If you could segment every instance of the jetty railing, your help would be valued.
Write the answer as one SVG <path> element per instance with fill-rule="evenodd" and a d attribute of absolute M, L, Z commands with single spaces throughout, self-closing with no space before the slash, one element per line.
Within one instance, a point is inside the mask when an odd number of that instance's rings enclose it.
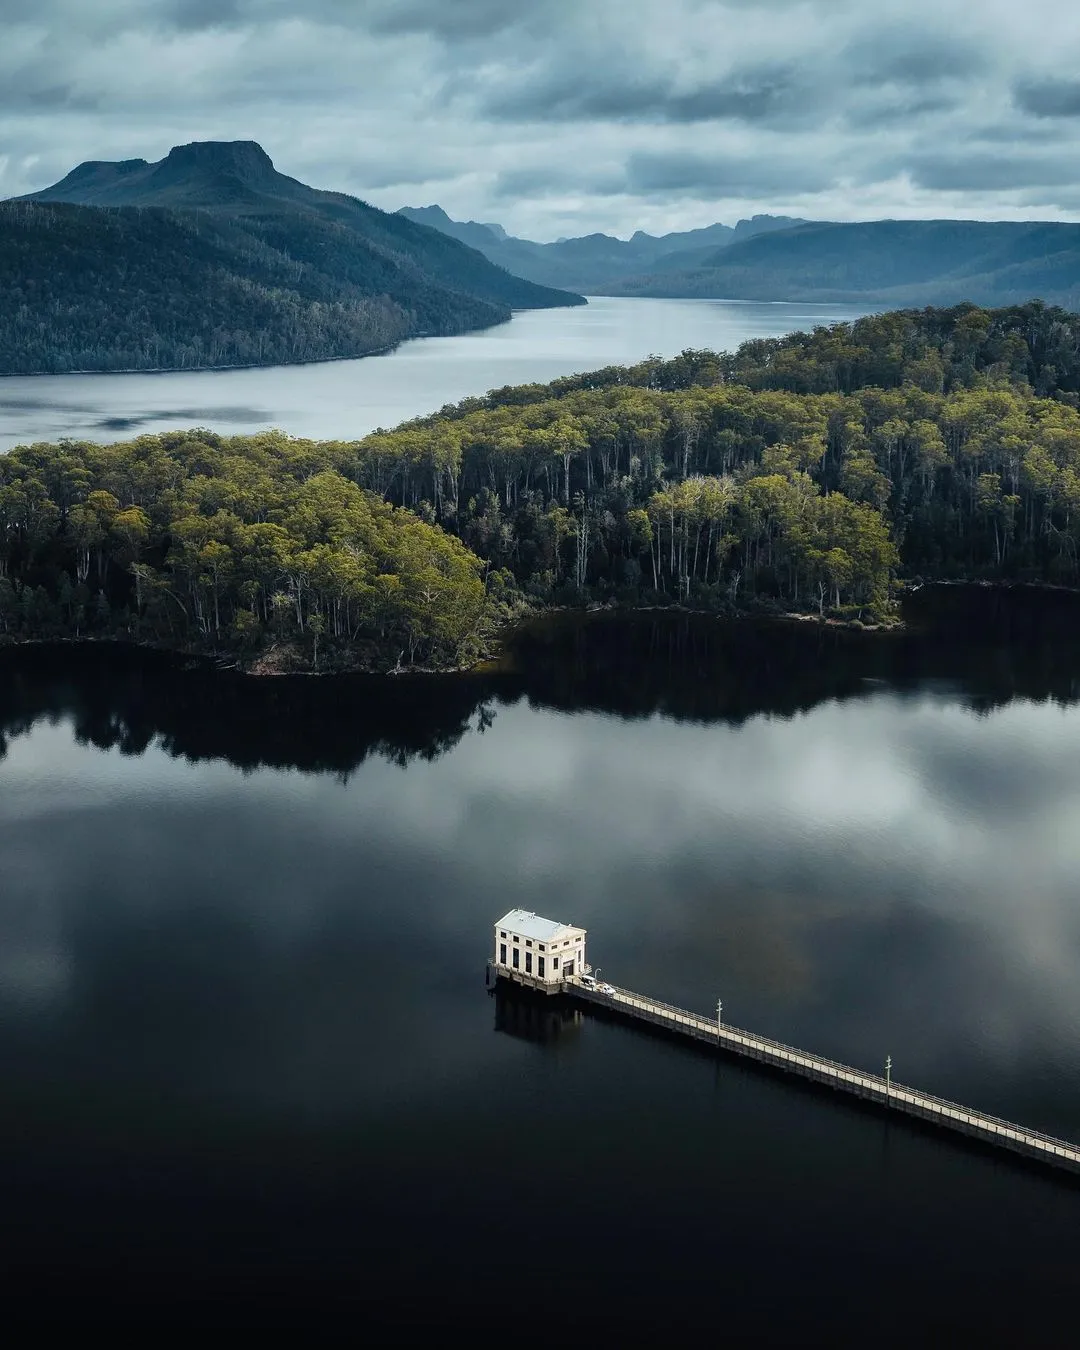
<path fill-rule="evenodd" d="M 685 1034 L 699 1040 L 850 1093 L 1045 1162 L 1080 1172 L 1080 1146 L 871 1073 L 789 1046 L 784 1043 L 609 984 L 610 993 L 576 979 L 565 982 L 564 989 L 575 998 L 612 1009 Z"/>

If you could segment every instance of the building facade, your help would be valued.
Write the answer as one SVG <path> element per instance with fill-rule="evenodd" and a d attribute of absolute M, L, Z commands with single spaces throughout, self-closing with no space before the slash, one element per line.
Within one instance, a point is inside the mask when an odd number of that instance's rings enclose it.
<path fill-rule="evenodd" d="M 540 917 L 528 911 L 514 909 L 502 917 L 494 926 L 494 951 L 492 964 L 496 973 L 524 977 L 531 983 L 537 983 L 554 988 L 564 981 L 586 973 L 585 954 L 586 930 Z"/>

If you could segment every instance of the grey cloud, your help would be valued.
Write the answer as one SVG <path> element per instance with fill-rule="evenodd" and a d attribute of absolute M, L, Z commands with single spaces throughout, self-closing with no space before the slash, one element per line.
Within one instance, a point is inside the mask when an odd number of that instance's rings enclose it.
<path fill-rule="evenodd" d="M 1053 185 L 1070 185 L 1076 180 L 1075 163 L 1069 158 L 1048 158 L 1043 156 L 948 152 L 910 159 L 908 165 L 912 179 L 918 186 L 932 190 L 959 191 L 992 191 Z"/>
<path fill-rule="evenodd" d="M 605 167 L 595 170 L 585 167 L 576 168 L 571 164 L 553 165 L 537 164 L 508 169 L 499 174 L 492 188 L 493 195 L 500 200 L 514 200 L 552 193 L 581 192 L 586 191 L 595 196 L 614 196 L 627 191 L 627 175 L 622 169 L 615 170 Z"/>
<path fill-rule="evenodd" d="M 365 193 L 385 188 L 395 187 L 406 188 L 412 186 L 452 181 L 469 166 L 461 154 L 442 157 L 436 155 L 411 157 L 406 161 L 394 156 L 383 158 L 371 156 L 350 167 L 345 177 L 352 195 L 363 197 Z"/>
<path fill-rule="evenodd" d="M 772 124 L 794 116 L 804 116 L 824 101 L 823 91 L 806 83 L 792 64 L 764 64 L 737 69 L 725 77 L 687 90 L 672 82 L 615 70 L 599 74 L 578 68 L 543 74 L 538 78 L 515 78 L 481 102 L 485 114 L 497 118 L 568 121 L 603 119 L 669 123 L 691 123 L 721 119 Z"/>
<path fill-rule="evenodd" d="M 663 101 L 664 91 L 651 81 L 629 79 L 609 81 L 603 78 L 588 87 L 584 86 L 579 71 L 542 72 L 539 77 L 531 79 L 523 73 L 501 83 L 502 87 L 480 101 L 481 111 L 489 118 L 498 119 L 574 121 L 592 118 L 629 118 Z M 455 85 L 458 91 L 465 87 L 465 82 L 458 80 Z"/>
<path fill-rule="evenodd" d="M 164 23 L 182 29 L 206 29 L 303 19 L 310 22 L 358 32 L 426 34 L 449 44 L 484 38 L 512 29 L 548 28 L 573 8 L 571 0 L 530 0 L 529 4 L 516 4 L 503 0 L 308 0 L 301 6 L 294 0 L 165 0 L 158 11 Z M 33 13 L 32 3 L 25 8 Z"/>
<path fill-rule="evenodd" d="M 645 192 L 668 191 L 736 197 L 818 191 L 830 185 L 833 177 L 826 165 L 784 156 L 759 157 L 718 154 L 635 154 L 627 162 L 627 184 L 630 189 Z"/>
<path fill-rule="evenodd" d="M 851 70 L 853 79 L 857 84 L 874 85 L 884 82 L 920 87 L 952 79 L 966 79 L 986 71 L 990 57 L 981 45 L 946 34 L 917 34 L 908 30 L 880 29 L 849 44 L 841 55 L 841 63 Z"/>
<path fill-rule="evenodd" d="M 430 33 L 446 41 L 487 37 L 507 29 L 554 23 L 573 10 L 572 0 L 532 0 L 527 4 L 508 3 L 504 0 L 386 0 L 373 6 L 373 26 L 383 31 L 423 32 Z"/>
<path fill-rule="evenodd" d="M 727 197 L 732 198 L 753 197 L 762 192 L 771 194 L 818 190 L 828 183 L 828 170 L 819 165 L 809 166 L 788 158 L 779 161 L 731 154 L 643 153 L 631 155 L 622 167 L 604 169 L 596 175 L 569 165 L 548 164 L 515 168 L 500 174 L 493 192 L 501 199 L 513 199 L 524 195 L 565 194 L 588 190 L 595 196 L 678 195 L 693 198 Z"/>
<path fill-rule="evenodd" d="M 1019 82 L 1014 89 L 1014 99 L 1019 108 L 1039 118 L 1080 117 L 1080 79 L 1050 79 L 1042 82 Z"/>
<path fill-rule="evenodd" d="M 211 137 L 260 140 L 284 172 L 395 208 L 407 197 L 401 185 L 426 183 L 458 213 L 482 220 L 497 211 L 517 232 L 533 235 L 682 228 L 769 210 L 823 218 L 1076 212 L 1069 166 L 1080 156 L 1080 91 L 1070 26 L 1061 22 L 1060 0 L 1027 0 L 1022 10 L 1001 0 L 977 8 L 959 0 L 665 0 L 262 0 L 0 0 L 5 28 L 0 50 L 1 191 L 14 195 L 52 182 L 82 158 L 160 157 L 174 143 Z"/>
<path fill-rule="evenodd" d="M 1023 124 L 1015 121 L 1004 123 L 992 123 L 975 127 L 968 133 L 967 142 L 974 144 L 982 143 L 991 145 L 1004 144 L 1024 145 L 1031 144 L 1040 144 L 1047 145 L 1059 142 L 1067 135 L 1067 131 L 1052 123 L 1044 122 Z"/>
<path fill-rule="evenodd" d="M 1075 218 L 1080 216 L 1080 188 L 1069 185 L 1054 185 L 1024 191 L 1017 194 L 1017 198 L 1024 207 L 1041 215 L 1057 210 L 1071 213 Z"/>
<path fill-rule="evenodd" d="M 242 21 L 244 9 L 243 0 L 173 0 L 166 13 L 166 18 L 174 25 L 182 29 L 199 29 L 221 27 Z"/>
<path fill-rule="evenodd" d="M 0 83 L 0 108 L 19 109 L 41 112 L 60 110 L 94 111 L 102 108 L 104 101 L 101 95 L 80 90 L 73 84 L 40 82 L 31 77 L 23 84 L 17 81 Z"/>
<path fill-rule="evenodd" d="M 960 106 L 959 100 L 944 96 L 925 96 L 921 95 L 894 97 L 887 94 L 883 97 L 870 99 L 845 111 L 845 121 L 854 128 L 866 130 L 908 126 L 917 119 L 923 119 L 952 111 Z"/>

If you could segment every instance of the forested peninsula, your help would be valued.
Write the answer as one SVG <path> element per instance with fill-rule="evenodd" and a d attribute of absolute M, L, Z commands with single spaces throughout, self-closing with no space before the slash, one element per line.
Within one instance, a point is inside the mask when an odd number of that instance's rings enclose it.
<path fill-rule="evenodd" d="M 206 430 L 176 432 L 109 446 L 71 442 L 17 448 L 0 459 L 0 639 L 117 638 L 221 656 L 252 670 L 453 667 L 474 662 L 516 615 L 567 604 L 680 605 L 724 613 L 750 607 L 872 623 L 891 619 L 898 585 L 917 579 L 991 579 L 1080 584 L 1080 319 L 1034 302 L 1016 308 L 900 311 L 740 347 L 736 353 L 691 352 L 534 385 L 501 389 L 359 441 L 311 443 L 276 433 L 226 439 Z"/>

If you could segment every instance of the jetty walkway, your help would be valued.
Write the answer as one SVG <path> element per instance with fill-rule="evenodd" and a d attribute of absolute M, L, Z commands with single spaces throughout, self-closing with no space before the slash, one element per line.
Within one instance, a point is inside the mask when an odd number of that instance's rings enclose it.
<path fill-rule="evenodd" d="M 978 1140 L 1058 1168 L 1080 1173 L 1080 1146 L 931 1095 L 917 1089 L 821 1057 L 771 1039 L 609 984 L 601 986 L 584 983 L 579 977 L 562 981 L 556 990 L 576 1001 L 597 1006 L 631 1019 L 642 1022 L 835 1089 Z M 500 968 L 497 975 L 522 985 L 542 989 L 541 982 Z M 544 992 L 557 992 L 546 986 Z"/>

